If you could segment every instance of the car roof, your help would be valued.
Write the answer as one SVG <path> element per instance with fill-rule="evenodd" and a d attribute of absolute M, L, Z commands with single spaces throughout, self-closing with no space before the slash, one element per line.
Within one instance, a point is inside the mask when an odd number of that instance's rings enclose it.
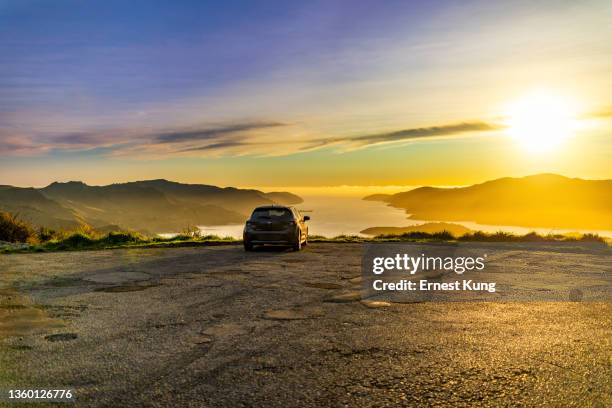
<path fill-rule="evenodd" d="M 276 209 L 286 209 L 291 210 L 295 207 L 291 206 L 279 205 L 266 205 L 264 206 L 260 206 L 255 208 L 254 211 L 257 210 Z"/>

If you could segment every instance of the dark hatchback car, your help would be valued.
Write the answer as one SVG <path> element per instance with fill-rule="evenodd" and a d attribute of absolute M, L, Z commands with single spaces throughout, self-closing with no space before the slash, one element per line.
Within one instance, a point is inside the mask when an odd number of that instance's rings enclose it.
<path fill-rule="evenodd" d="M 305 222 L 311 218 L 307 216 L 303 216 L 295 207 L 273 205 L 259 207 L 254 210 L 250 218 L 246 222 L 243 234 L 243 240 L 245 251 L 251 251 L 255 245 L 287 245 L 292 246 L 294 250 L 299 251 L 303 245 L 307 244 L 308 234 L 308 228 Z"/>

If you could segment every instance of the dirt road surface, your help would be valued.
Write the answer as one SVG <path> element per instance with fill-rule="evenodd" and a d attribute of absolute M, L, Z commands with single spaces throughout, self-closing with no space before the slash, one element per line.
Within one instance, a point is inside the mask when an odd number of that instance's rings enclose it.
<path fill-rule="evenodd" d="M 79 406 L 377 406 L 419 405 L 460 406 L 612 406 L 612 309 L 609 302 L 367 303 L 359 300 L 361 244 L 310 244 L 303 252 L 265 251 L 246 253 L 237 245 L 165 249 L 131 249 L 0 256 L 0 356 L 2 388 L 73 388 Z M 579 283 L 609 277 L 611 265 L 609 252 L 547 250 L 544 246 L 532 249 L 498 246 L 488 251 L 502 257 L 505 266 L 571 274 Z"/>

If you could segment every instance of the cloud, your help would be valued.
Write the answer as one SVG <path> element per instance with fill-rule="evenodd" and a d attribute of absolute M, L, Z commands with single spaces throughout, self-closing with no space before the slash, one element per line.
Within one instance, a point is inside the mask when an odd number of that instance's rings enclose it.
<path fill-rule="evenodd" d="M 493 131 L 499 129 L 499 125 L 478 121 L 465 122 L 435 126 L 411 128 L 349 136 L 322 137 L 320 133 L 306 129 L 298 124 L 291 124 L 275 121 L 227 123 L 223 125 L 156 130 L 144 129 L 121 129 L 98 131 L 81 131 L 62 134 L 55 132 L 28 137 L 0 133 L 0 154 L 38 154 L 46 152 L 70 152 L 77 153 L 97 152 L 101 155 L 106 155 L 135 158 L 161 158 L 187 156 L 212 156 L 216 157 L 249 155 L 256 156 L 280 156 L 332 147 L 337 147 L 339 151 L 360 148 L 385 143 L 395 143 L 444 137 L 457 137 L 472 133 Z"/>
<path fill-rule="evenodd" d="M 240 123 L 217 127 L 180 131 L 175 131 L 167 133 L 163 133 L 156 136 L 155 140 L 160 143 L 175 143 L 216 139 L 223 136 L 233 134 L 255 130 L 278 127 L 287 126 L 286 124 L 277 122 L 256 122 L 254 123 Z"/>
<path fill-rule="evenodd" d="M 13 129 L 0 128 L 0 155 L 16 155 L 16 156 L 32 154 L 40 154 L 45 150 L 44 147 L 32 142 L 28 136 L 16 131 Z"/>
<path fill-rule="evenodd" d="M 178 150 L 177 153 L 201 152 L 227 152 L 231 154 L 257 154 L 258 150 L 265 149 L 267 155 L 288 154 L 315 150 L 335 145 L 361 148 L 382 143 L 389 143 L 402 142 L 419 139 L 460 136 L 467 133 L 494 131 L 500 129 L 500 125 L 479 121 L 428 127 L 411 128 L 385 132 L 354 136 L 324 138 L 316 137 L 294 138 L 289 135 L 280 138 L 276 136 L 272 139 L 242 135 L 231 140 L 225 140 L 198 146 L 192 146 Z"/>
<path fill-rule="evenodd" d="M 319 140 L 313 147 L 321 147 L 334 144 L 347 144 L 356 147 L 366 147 L 372 145 L 384 143 L 391 143 L 432 138 L 460 136 L 467 133 L 482 132 L 488 132 L 500 129 L 503 127 L 496 124 L 478 121 L 474 122 L 465 122 L 436 126 L 412 128 L 348 137 L 332 138 Z"/>
<path fill-rule="evenodd" d="M 431 138 L 441 136 L 454 136 L 465 133 L 472 132 L 480 132 L 497 130 L 502 128 L 498 125 L 482 122 L 464 122 L 462 123 L 427 127 L 404 129 L 396 131 L 367 135 L 351 139 L 355 142 L 367 144 L 386 142 L 396 142 L 415 139 Z"/>
<path fill-rule="evenodd" d="M 190 152 L 205 151 L 225 149 L 229 148 L 240 147 L 250 145 L 250 143 L 241 142 L 235 141 L 229 141 L 227 142 L 220 142 L 202 146 L 192 147 L 184 149 L 178 151 L 179 153 L 184 152 Z"/>

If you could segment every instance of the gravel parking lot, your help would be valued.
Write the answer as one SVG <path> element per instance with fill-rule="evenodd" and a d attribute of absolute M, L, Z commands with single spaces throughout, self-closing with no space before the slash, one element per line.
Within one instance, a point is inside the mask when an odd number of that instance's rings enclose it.
<path fill-rule="evenodd" d="M 609 302 L 532 302 L 392 303 L 359 301 L 361 244 L 311 244 L 302 252 L 269 250 L 246 253 L 237 245 L 165 249 L 141 249 L 9 255 L 0 255 L 0 338 L 3 388 L 73 388 L 79 406 L 280 406 L 514 405 L 537 406 L 612 406 L 612 309 Z M 609 277 L 612 266 L 610 252 L 498 246 L 488 248 L 506 266 L 555 274 L 564 273 L 581 282 Z"/>

